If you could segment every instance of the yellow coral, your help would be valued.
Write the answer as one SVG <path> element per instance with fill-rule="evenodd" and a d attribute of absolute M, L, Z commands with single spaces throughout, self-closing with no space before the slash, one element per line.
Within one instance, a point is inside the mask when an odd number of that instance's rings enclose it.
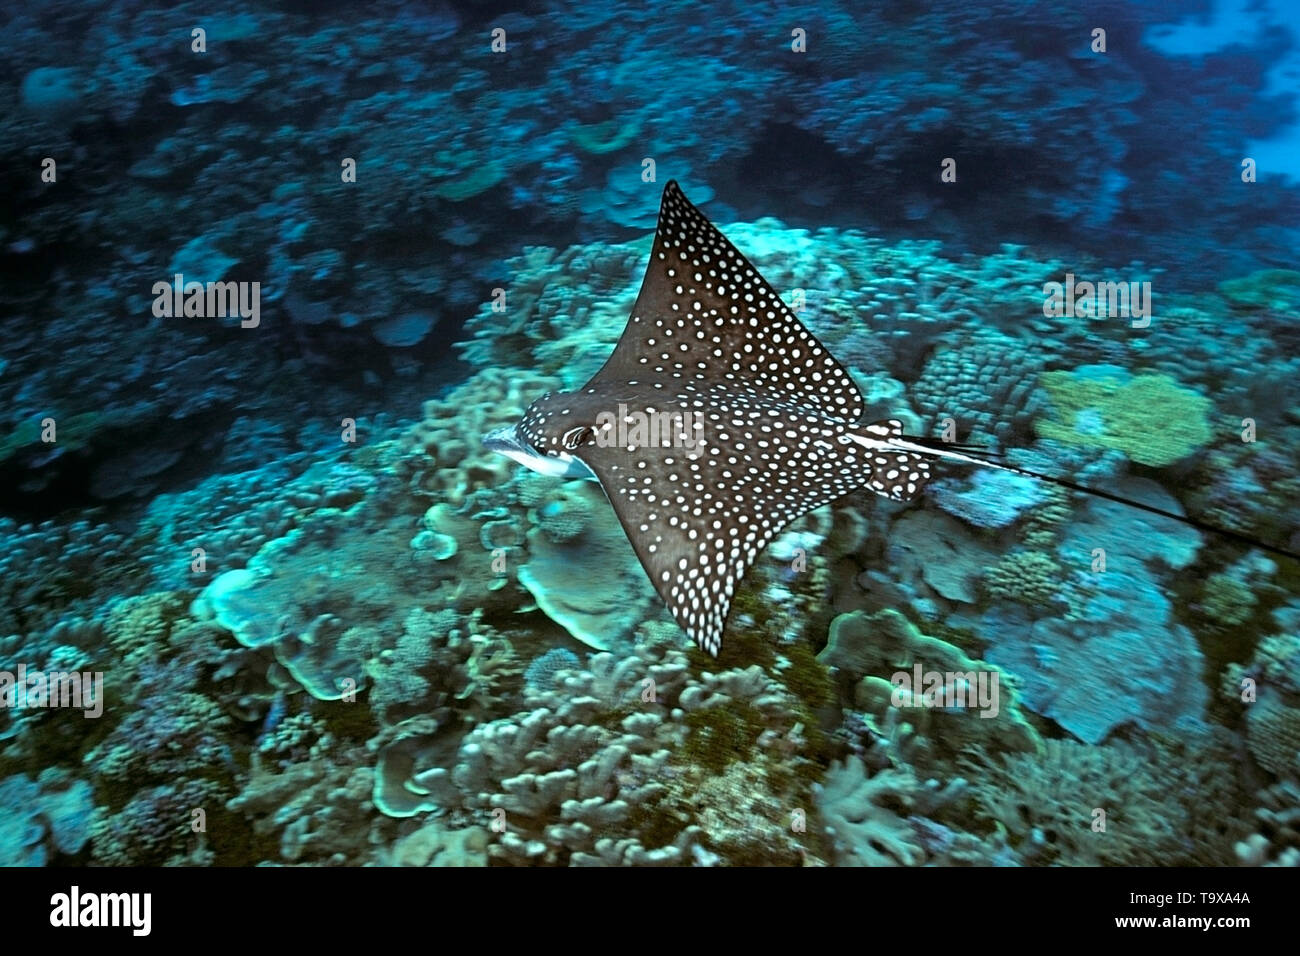
<path fill-rule="evenodd" d="M 1019 551 L 1007 556 L 991 569 L 984 579 L 983 584 L 989 595 L 996 600 L 1014 601 L 1030 605 L 1042 605 L 1053 601 L 1061 583 L 1061 567 L 1052 556 L 1042 551 Z"/>
<path fill-rule="evenodd" d="M 1212 436 L 1208 422 L 1211 401 L 1196 392 L 1183 387 L 1167 375 L 1142 375 L 1125 382 L 1117 378 L 1097 378 L 1080 372 L 1058 371 L 1045 373 L 1041 379 L 1056 412 L 1056 420 L 1039 420 L 1035 426 L 1040 436 L 1068 443 L 1121 450 L 1134 462 L 1159 468 L 1181 459 L 1207 443 Z"/>
<path fill-rule="evenodd" d="M 169 633 L 174 624 L 186 614 L 191 595 L 182 591 L 162 591 L 127 598 L 113 605 L 106 613 L 105 629 L 110 645 L 115 653 L 124 664 L 133 669 L 141 663 L 162 657 Z"/>

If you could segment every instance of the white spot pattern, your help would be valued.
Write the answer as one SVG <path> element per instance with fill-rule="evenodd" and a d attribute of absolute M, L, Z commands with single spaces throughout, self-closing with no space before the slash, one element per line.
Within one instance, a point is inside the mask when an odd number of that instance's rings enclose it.
<path fill-rule="evenodd" d="M 929 476 L 928 461 L 916 454 L 866 448 L 850 437 L 864 406 L 849 375 L 785 306 L 747 260 L 684 197 L 674 181 L 665 188 L 651 260 L 634 311 L 616 349 L 600 372 L 578 393 L 545 396 L 529 407 L 518 431 L 536 450 L 552 456 L 570 451 L 597 475 L 653 584 L 683 629 L 709 654 L 718 654 L 732 596 L 747 567 L 780 530 L 801 514 L 865 486 L 896 501 L 914 498 Z M 705 424 L 697 447 L 603 447 L 592 429 L 598 415 L 618 403 L 631 410 L 685 413 Z M 864 431 L 878 441 L 901 433 L 901 423 L 891 421 L 866 425 Z"/>
<path fill-rule="evenodd" d="M 862 396 L 843 367 L 800 322 L 748 260 L 687 200 L 674 180 L 664 188 L 656 236 L 640 292 L 627 325 L 611 357 L 587 387 L 641 380 L 660 381 L 667 387 L 677 382 L 744 382 L 760 388 L 776 389 L 781 396 L 853 423 L 864 413 Z"/>

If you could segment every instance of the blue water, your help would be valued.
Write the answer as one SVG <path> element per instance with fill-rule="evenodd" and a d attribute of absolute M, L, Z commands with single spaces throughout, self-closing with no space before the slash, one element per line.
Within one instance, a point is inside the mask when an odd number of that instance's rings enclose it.
<path fill-rule="evenodd" d="M 0 9 L 0 176 L 0 865 L 1296 865 L 1300 781 L 1300 340 L 1300 5 L 1291 0 L 1082 4 L 797 4 L 376 2 L 356 5 L 235 1 L 197 6 L 45 1 Z M 597 483 L 535 474 L 480 444 L 546 392 L 580 390 L 612 352 L 638 295 L 665 185 L 674 179 L 857 383 L 869 420 L 898 419 L 907 434 L 976 445 L 1012 465 L 1190 518 L 1194 525 L 1019 475 L 941 463 L 914 501 L 894 503 L 863 488 L 794 520 L 755 559 L 735 593 L 717 660 L 695 647 L 664 606 Z"/>

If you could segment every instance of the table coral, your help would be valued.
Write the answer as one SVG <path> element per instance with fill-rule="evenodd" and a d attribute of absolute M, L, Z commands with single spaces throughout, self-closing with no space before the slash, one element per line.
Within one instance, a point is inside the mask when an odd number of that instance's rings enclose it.
<path fill-rule="evenodd" d="M 938 512 L 915 510 L 896 520 L 891 529 L 887 551 L 892 576 L 899 580 L 922 578 L 925 584 L 945 600 L 970 604 L 976 601 L 978 583 L 986 574 L 995 557 L 994 549 L 968 532 L 964 526 L 954 519 Z"/>
<path fill-rule="evenodd" d="M 1200 678 L 1203 658 L 1192 634 L 1173 619 L 1173 607 L 1156 580 L 1143 570 L 1124 575 L 1114 571 L 1097 575 L 1093 591 L 1079 602 L 1075 617 L 1038 616 L 1032 609 L 1003 604 L 984 613 L 980 630 L 991 642 L 986 658 L 1018 676 L 1026 708 L 1054 720 L 1086 742 L 1099 743 L 1119 726 L 1132 722 L 1148 727 L 1175 728 L 1184 725 L 1194 729 L 1202 718 L 1208 694 Z M 1118 659 L 1126 663 L 1121 669 L 1113 665 Z"/>
<path fill-rule="evenodd" d="M 543 612 L 580 642 L 604 651 L 625 640 L 653 606 L 656 596 L 637 558 L 602 492 L 593 483 L 574 481 L 562 486 L 557 496 L 536 508 L 538 526 L 527 532 L 528 561 L 517 570 L 519 581 L 532 595 Z"/>
<path fill-rule="evenodd" d="M 1004 528 L 1015 523 L 1025 514 L 1034 512 L 1049 496 L 1041 481 L 1012 473 L 978 468 L 968 479 L 945 478 L 928 485 L 929 492 L 944 511 L 978 528 Z"/>
<path fill-rule="evenodd" d="M 1105 500 L 1088 499 L 1047 550 L 1018 552 L 1009 559 L 1010 569 L 992 576 L 994 605 L 985 611 L 977 628 L 990 645 L 985 657 L 1021 677 L 1025 706 L 1054 720 L 1085 741 L 1098 744 L 1115 728 L 1131 720 L 1147 727 L 1199 726 L 1208 697 L 1200 676 L 1204 658 L 1191 631 L 1179 621 L 1165 583 L 1169 571 L 1191 566 L 1202 544 L 1201 533 L 1180 523 Z M 1128 478 L 1111 483 L 1113 492 L 1178 513 L 1182 505 L 1153 481 Z M 1035 600 L 1026 604 L 1018 600 L 1029 579 Z M 1099 548 L 1107 558 L 1104 571 L 1096 564 Z M 1123 669 L 1105 662 L 1125 660 Z"/>
<path fill-rule="evenodd" d="M 634 116 L 630 118 L 614 118 L 600 122 L 588 124 L 573 123 L 567 129 L 568 135 L 575 145 L 586 152 L 597 155 L 616 151 L 632 143 L 640 131 L 639 123 Z"/>
<path fill-rule="evenodd" d="M 391 620 L 426 602 L 430 583 L 409 559 L 410 518 L 372 516 L 363 500 L 347 512 L 325 509 L 285 536 L 268 543 L 250 562 L 248 568 L 220 574 L 196 600 L 196 609 L 232 632 L 239 642 L 249 648 L 269 647 L 297 680 L 319 699 L 339 699 L 346 693 L 344 681 L 351 679 L 358 690 L 365 685 L 364 650 L 344 638 L 352 624 Z M 386 568 L 382 587 L 376 583 L 376 568 Z"/>
<path fill-rule="evenodd" d="M 43 866 L 53 856 L 75 857 L 84 849 L 99 818 L 91 786 L 86 780 L 74 778 L 64 770 L 50 767 L 42 771 L 35 781 L 26 775 L 18 774 L 0 780 L 0 805 L 5 811 L 0 818 L 0 854 L 5 866 Z"/>

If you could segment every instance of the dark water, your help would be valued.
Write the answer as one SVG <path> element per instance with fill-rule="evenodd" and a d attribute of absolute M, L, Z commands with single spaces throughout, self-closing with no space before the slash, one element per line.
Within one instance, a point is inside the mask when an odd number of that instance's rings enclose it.
<path fill-rule="evenodd" d="M 7 865 L 512 865 L 1294 865 L 1300 861 L 1300 563 L 1300 461 L 1300 108 L 1300 9 L 1290 0 L 1191 4 L 838 4 L 324 3 L 29 3 L 0 9 L 0 177 L 0 863 Z M 1014 475 L 941 463 L 914 502 L 892 503 L 863 488 L 794 521 L 755 560 L 735 594 L 718 660 L 694 647 L 659 599 L 597 483 L 533 474 L 480 444 L 546 392 L 580 389 L 609 356 L 636 299 L 665 185 L 674 179 L 857 382 L 869 419 L 899 419 L 908 434 L 976 444 L 1016 465 L 1191 518 L 1197 526 Z"/>

